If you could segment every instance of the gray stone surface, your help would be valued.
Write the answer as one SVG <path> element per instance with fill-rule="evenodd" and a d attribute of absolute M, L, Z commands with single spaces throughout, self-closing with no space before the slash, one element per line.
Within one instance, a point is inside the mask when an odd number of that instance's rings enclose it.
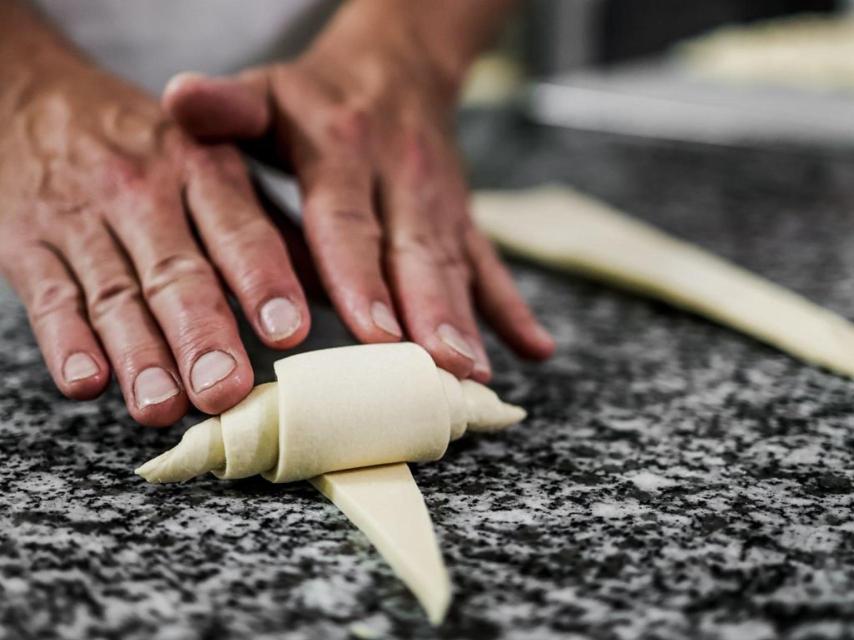
<path fill-rule="evenodd" d="M 497 374 L 494 387 L 531 410 L 529 421 L 503 435 L 459 441 L 443 461 L 413 469 L 434 518 L 457 593 L 446 625 L 433 631 L 410 596 L 358 531 L 307 485 L 275 486 L 256 480 L 225 483 L 206 478 L 183 486 L 149 487 L 130 472 L 136 464 L 175 442 L 179 430 L 147 430 L 130 423 L 116 389 L 84 405 L 60 398 L 43 367 L 21 309 L 6 288 L 0 295 L 0 638 L 317 638 L 376 637 L 403 638 L 801 638 L 854 636 L 854 383 L 806 365 L 694 316 L 574 278 L 515 263 L 514 272 L 530 300 L 559 340 L 558 354 L 547 364 L 520 363 L 490 339 Z M 466 121 L 465 137 L 478 185 L 514 187 L 546 180 L 565 180 L 811 297 L 854 318 L 854 161 L 810 152 L 733 150 L 670 146 L 534 129 L 503 115 Z M 328 321 L 311 346 L 340 344 L 344 333 Z M 260 371 L 268 371 L 271 354 L 252 348 Z"/>

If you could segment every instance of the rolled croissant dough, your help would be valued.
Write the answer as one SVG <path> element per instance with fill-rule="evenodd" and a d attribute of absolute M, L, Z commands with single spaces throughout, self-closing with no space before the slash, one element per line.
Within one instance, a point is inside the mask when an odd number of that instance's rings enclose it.
<path fill-rule="evenodd" d="M 436 366 L 425 350 L 412 342 L 350 346 L 316 351 L 291 356 L 275 363 L 277 382 L 257 386 L 242 402 L 220 416 L 209 419 L 188 429 L 177 446 L 141 466 L 136 472 L 152 483 L 185 481 L 210 471 L 222 479 L 235 479 L 260 474 L 274 483 L 305 480 L 327 472 L 399 462 L 432 461 L 442 457 L 449 443 L 469 431 L 490 431 L 504 428 L 525 418 L 524 410 L 503 402 L 489 388 L 469 380 L 461 381 Z"/>
<path fill-rule="evenodd" d="M 450 597 L 450 585 L 424 501 L 405 462 L 436 460 L 443 455 L 449 443 L 468 431 L 494 431 L 524 419 L 525 411 L 501 401 L 490 389 L 472 381 L 460 381 L 447 372 L 437 368 L 426 351 L 412 343 L 345 347 L 304 353 L 280 360 L 275 365 L 277 382 L 257 386 L 237 407 L 188 429 L 177 446 L 141 466 L 136 472 L 152 483 L 185 481 L 211 471 L 223 479 L 242 478 L 261 473 L 274 483 L 308 479 L 352 520 L 367 536 L 420 601 L 434 624 L 443 619 Z"/>
<path fill-rule="evenodd" d="M 547 186 L 528 190 L 509 192 L 479 192 L 474 199 L 473 208 L 478 225 L 498 244 L 510 252 L 543 264 L 586 275 L 631 289 L 707 317 L 776 347 L 798 358 L 854 378 L 854 326 L 845 319 L 786 289 L 697 247 L 670 236 L 605 204 L 564 187 Z"/>

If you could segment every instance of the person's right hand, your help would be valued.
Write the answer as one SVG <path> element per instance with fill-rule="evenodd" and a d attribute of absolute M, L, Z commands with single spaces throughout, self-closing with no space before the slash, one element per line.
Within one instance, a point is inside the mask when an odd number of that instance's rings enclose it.
<path fill-rule="evenodd" d="M 218 276 L 224 280 L 266 345 L 282 349 L 299 343 L 309 330 L 309 313 L 282 238 L 258 204 L 239 153 L 229 145 L 201 146 L 188 139 L 163 115 L 155 101 L 112 76 L 76 62 L 55 67 L 37 82 L 5 86 L 0 101 L 0 269 L 21 297 L 53 379 L 66 396 L 85 400 L 102 392 L 114 371 L 133 419 L 148 425 L 169 425 L 187 412 L 188 400 L 205 412 L 218 413 L 236 404 L 251 389 L 254 377 Z"/>

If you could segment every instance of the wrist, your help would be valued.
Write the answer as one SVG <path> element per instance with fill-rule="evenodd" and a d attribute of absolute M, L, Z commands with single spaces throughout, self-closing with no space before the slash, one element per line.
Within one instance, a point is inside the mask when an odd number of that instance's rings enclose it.
<path fill-rule="evenodd" d="M 453 103 L 465 78 L 466 72 L 477 53 L 477 48 L 464 38 L 455 38 L 449 31 L 449 25 L 435 19 L 436 12 L 425 8 L 428 3 L 412 2 L 405 0 L 352 0 L 341 8 L 332 22 L 307 53 L 307 57 L 323 59 L 332 64 L 343 64 L 358 70 L 360 59 L 370 58 L 372 68 L 407 69 L 411 77 L 417 77 L 433 87 L 443 101 Z M 387 25 L 378 30 L 377 25 Z"/>

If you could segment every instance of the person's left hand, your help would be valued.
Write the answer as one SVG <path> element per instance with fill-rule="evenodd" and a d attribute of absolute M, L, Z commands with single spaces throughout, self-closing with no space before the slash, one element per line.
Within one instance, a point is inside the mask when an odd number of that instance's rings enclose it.
<path fill-rule="evenodd" d="M 474 227 L 467 207 L 468 192 L 452 133 L 455 86 L 419 44 L 417 37 L 404 28 L 340 29 L 332 38 L 328 32 L 309 52 L 295 62 L 255 68 L 234 77 L 214 79 L 187 73 L 174 78 L 164 94 L 163 105 L 186 130 L 205 140 L 255 140 L 258 146 L 271 141 L 280 159 L 298 175 L 303 196 L 305 233 L 322 281 L 344 323 L 363 342 L 399 341 L 405 333 L 428 350 L 438 365 L 457 375 L 487 381 L 492 375 L 474 313 L 475 300 L 484 317 L 519 355 L 539 359 L 548 357 L 555 347 L 552 338 L 537 322 L 487 239 Z"/>

